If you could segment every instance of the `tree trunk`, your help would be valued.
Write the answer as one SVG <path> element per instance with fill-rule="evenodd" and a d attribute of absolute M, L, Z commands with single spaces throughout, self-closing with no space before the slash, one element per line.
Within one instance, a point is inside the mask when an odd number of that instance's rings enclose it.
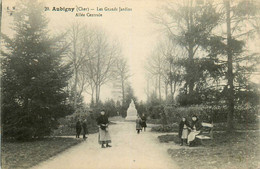
<path fill-rule="evenodd" d="M 99 102 L 99 85 L 97 83 L 96 88 L 96 106 Z"/>
<path fill-rule="evenodd" d="M 191 43 L 189 46 L 189 63 L 187 71 L 189 77 L 188 80 L 189 78 L 188 85 L 189 90 L 188 93 L 191 97 L 192 96 L 194 88 L 194 74 L 197 72 L 194 72 L 194 59 L 193 46 Z"/>
<path fill-rule="evenodd" d="M 94 105 L 94 96 L 95 88 L 92 84 L 91 86 L 91 104 Z"/>
<path fill-rule="evenodd" d="M 76 112 L 77 104 L 77 91 L 78 77 L 78 71 L 76 67 L 75 68 L 74 70 L 75 74 L 75 79 L 73 89 L 74 94 L 74 98 L 73 107 Z"/>
<path fill-rule="evenodd" d="M 172 102 L 174 103 L 174 96 L 176 91 L 177 81 L 174 81 L 174 87 L 172 95 L 172 100 L 173 98 Z"/>
<path fill-rule="evenodd" d="M 168 92 L 168 84 L 166 80 L 165 82 L 165 100 L 167 100 Z"/>
<path fill-rule="evenodd" d="M 123 78 L 121 83 L 122 87 L 122 105 L 124 105 L 125 101 L 125 91 L 124 82 Z"/>
<path fill-rule="evenodd" d="M 174 100 L 173 95 L 173 80 L 171 80 L 170 85 L 171 99 L 171 103 L 173 103 L 173 98 Z"/>
<path fill-rule="evenodd" d="M 95 83 L 96 87 L 96 106 L 99 102 L 99 92 L 100 78 L 100 65 L 101 67 L 100 63 L 100 59 L 99 50 L 101 49 L 98 49 L 98 55 L 97 60 L 98 58 L 97 63 L 97 68 L 96 81 L 96 85 Z"/>
<path fill-rule="evenodd" d="M 189 78 L 188 86 L 189 90 L 188 94 L 191 96 L 192 96 L 194 87 L 194 69 L 194 39 L 193 37 L 189 37 L 188 48 L 189 65 L 188 66 L 187 71 Z M 192 8 L 193 4 L 193 0 L 190 0 L 189 17 L 188 32 L 192 32 L 194 30 L 192 30 L 194 26 L 193 16 L 193 12 Z"/>
<path fill-rule="evenodd" d="M 158 85 L 158 82 L 156 77 L 155 82 L 155 84 L 154 91 L 157 99 L 158 98 L 158 94 L 157 96 L 158 92 L 157 94 Z"/>
<path fill-rule="evenodd" d="M 159 75 L 158 78 L 158 86 L 159 98 L 160 102 L 162 100 L 161 95 L 161 75 Z"/>
<path fill-rule="evenodd" d="M 98 95 L 97 93 L 98 98 L 97 100 L 98 100 L 97 104 L 100 100 L 100 97 L 101 85 L 98 85 Z"/>
<path fill-rule="evenodd" d="M 228 69 L 227 73 L 228 85 L 228 110 L 227 127 L 227 131 L 231 132 L 234 128 L 233 123 L 234 105 L 234 90 L 233 79 L 234 81 L 233 72 L 233 58 L 231 48 L 231 35 L 231 27 L 230 8 L 230 0 L 224 0 L 225 5 L 226 9 L 226 15 L 227 33 L 227 46 L 226 51 L 227 49 Z"/>
<path fill-rule="evenodd" d="M 147 93 L 146 91 L 147 95 L 147 102 L 150 102 L 150 83 L 149 85 L 150 81 L 147 77 Z"/>

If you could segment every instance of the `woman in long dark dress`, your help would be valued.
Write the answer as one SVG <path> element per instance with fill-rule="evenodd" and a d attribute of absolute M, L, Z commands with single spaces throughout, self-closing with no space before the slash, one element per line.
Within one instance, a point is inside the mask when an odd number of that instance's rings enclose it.
<path fill-rule="evenodd" d="M 146 122 L 146 118 L 145 114 L 142 114 L 141 119 L 141 125 L 145 132 L 147 126 Z"/>
<path fill-rule="evenodd" d="M 86 138 L 86 134 L 88 134 L 87 124 L 87 120 L 85 118 L 82 124 L 83 134 L 83 139 L 86 140 L 87 136 Z"/>
<path fill-rule="evenodd" d="M 199 130 L 203 127 L 202 126 L 198 119 L 196 115 L 193 115 L 192 118 L 191 127 L 190 125 L 191 131 L 188 136 L 188 145 L 192 146 L 196 143 L 194 142 L 197 135 L 200 134 L 201 131 Z"/>
<path fill-rule="evenodd" d="M 108 122 L 108 117 L 106 116 L 104 111 L 101 111 L 101 115 L 97 118 L 97 123 L 99 126 L 99 135 L 98 140 L 101 145 L 102 148 L 105 148 L 104 144 L 105 145 L 107 146 L 105 147 L 112 147 L 108 144 L 111 143 L 111 138 L 108 130 L 108 126 L 109 120 Z"/>
<path fill-rule="evenodd" d="M 182 147 L 183 143 L 184 141 L 187 145 L 188 132 L 188 128 L 190 128 L 190 127 L 189 123 L 185 117 L 183 117 L 179 125 L 179 137 L 181 140 L 181 144 L 180 144 Z"/>

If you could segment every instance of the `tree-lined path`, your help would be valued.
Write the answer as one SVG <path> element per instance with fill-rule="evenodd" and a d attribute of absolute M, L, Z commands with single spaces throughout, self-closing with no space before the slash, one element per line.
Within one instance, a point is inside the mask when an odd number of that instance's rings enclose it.
<path fill-rule="evenodd" d="M 112 148 L 101 149 L 97 141 L 98 139 L 98 134 L 91 134 L 86 141 L 56 156 L 51 159 L 39 164 L 38 166 L 33 167 L 33 169 L 174 169 L 178 168 L 177 166 L 167 153 L 167 150 L 170 146 L 171 148 L 175 145 L 169 144 L 160 144 L 157 138 L 158 134 L 149 132 L 149 128 L 147 131 L 137 135 L 135 131 L 135 123 L 127 122 L 117 122 L 117 124 L 109 127 L 112 140 Z"/>

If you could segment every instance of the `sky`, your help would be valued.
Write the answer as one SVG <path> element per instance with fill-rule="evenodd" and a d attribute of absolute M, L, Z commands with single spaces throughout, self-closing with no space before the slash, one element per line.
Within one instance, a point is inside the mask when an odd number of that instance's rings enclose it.
<path fill-rule="evenodd" d="M 45 11 L 46 15 L 49 20 L 49 29 L 54 33 L 59 33 L 65 31 L 76 21 L 84 24 L 97 26 L 101 28 L 113 39 L 118 40 L 122 48 L 123 57 L 127 58 L 130 70 L 131 77 L 129 80 L 134 90 L 134 92 L 138 100 L 146 101 L 146 92 L 145 94 L 146 83 L 145 70 L 146 58 L 150 56 L 157 43 L 163 35 L 159 30 L 161 27 L 153 22 L 150 18 L 151 13 L 156 14 L 160 9 L 160 7 L 166 3 L 166 1 L 154 0 L 79 0 L 41 0 L 45 2 L 45 7 L 49 7 L 50 11 Z M 12 17 L 7 12 L 7 7 L 11 8 L 16 6 L 14 0 L 3 0 L 3 7 L 2 32 L 8 34 L 10 33 L 10 24 Z M 102 14 L 102 17 L 76 17 L 76 7 L 89 8 L 90 11 L 84 11 L 80 13 L 87 13 Z M 113 90 L 111 90 L 111 85 L 104 85 L 101 89 L 101 100 L 105 100 L 109 98 L 113 98 Z M 117 11 L 97 11 L 97 8 L 115 8 L 120 9 L 118 7 L 131 9 L 131 11 L 125 11 L 121 12 Z M 75 8 L 73 12 L 56 11 L 52 11 L 53 7 L 58 8 L 62 7 L 69 8 Z M 84 93 L 86 103 L 90 100 L 90 96 Z M 260 51 L 258 43 L 251 44 Z M 259 76 L 255 78 L 256 82 L 260 83 Z"/>

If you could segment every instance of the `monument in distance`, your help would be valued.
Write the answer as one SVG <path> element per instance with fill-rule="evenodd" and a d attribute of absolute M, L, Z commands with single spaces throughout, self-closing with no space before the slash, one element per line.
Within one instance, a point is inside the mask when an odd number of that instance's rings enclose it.
<path fill-rule="evenodd" d="M 132 99 L 128 109 L 127 110 L 127 115 L 125 119 L 125 120 L 130 121 L 136 120 L 137 118 L 137 111 L 133 100 Z"/>

